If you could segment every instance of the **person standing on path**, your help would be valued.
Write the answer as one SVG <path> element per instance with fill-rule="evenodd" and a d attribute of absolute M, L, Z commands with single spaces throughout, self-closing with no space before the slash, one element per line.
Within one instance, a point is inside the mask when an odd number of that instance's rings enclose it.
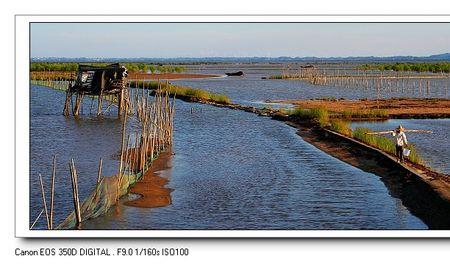
<path fill-rule="evenodd" d="M 403 151 L 404 153 L 404 146 L 405 148 L 408 144 L 405 132 L 404 131 L 404 127 L 403 129 L 402 125 L 399 125 L 393 133 L 393 135 L 396 139 L 396 151 L 397 161 L 400 162 L 404 162 L 404 156 Z"/>

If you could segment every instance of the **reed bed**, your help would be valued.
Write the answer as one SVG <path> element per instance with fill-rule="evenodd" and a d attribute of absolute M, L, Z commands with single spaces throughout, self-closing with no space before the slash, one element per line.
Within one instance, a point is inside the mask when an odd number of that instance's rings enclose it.
<path fill-rule="evenodd" d="M 117 175 L 106 177 L 102 176 L 102 168 L 103 162 L 100 158 L 98 172 L 96 177 L 97 183 L 93 190 L 84 201 L 80 200 L 78 194 L 78 177 L 74 158 L 69 163 L 70 167 L 74 209 L 72 213 L 56 227 L 53 227 L 53 197 L 54 183 L 52 182 L 51 195 L 51 211 L 48 213 L 45 190 L 42 182 L 42 187 L 43 209 L 45 213 L 48 229 L 68 229 L 79 228 L 83 221 L 103 215 L 113 206 L 118 202 L 121 197 L 127 194 L 130 188 L 140 179 L 160 153 L 171 146 L 173 138 L 173 124 L 175 109 L 175 98 L 170 102 L 168 92 L 164 93 L 158 93 L 153 97 L 143 91 L 141 94 L 136 94 L 131 105 L 126 105 L 126 109 L 122 119 L 122 125 L 120 149 L 120 162 Z M 130 120 L 134 120 L 138 126 L 139 131 L 131 132 L 127 132 L 127 124 Z M 41 212 L 35 222 L 37 221 L 44 212 Z M 53 166 L 56 166 L 56 160 L 54 160 Z M 53 174 L 52 180 L 53 182 L 55 174 Z"/>
<path fill-rule="evenodd" d="M 339 119 L 332 119 L 330 125 L 330 129 L 334 131 L 350 137 L 352 137 L 352 131 L 349 125 L 349 123 L 350 122 Z"/>
<path fill-rule="evenodd" d="M 382 118 L 386 119 L 389 117 L 389 113 L 387 110 L 383 109 L 371 109 L 359 110 L 347 109 L 340 112 L 341 117 L 344 119 L 369 119 Z"/>
<path fill-rule="evenodd" d="M 34 71 L 30 72 L 30 80 L 48 81 L 51 80 L 55 81 L 64 80 L 69 80 L 74 81 L 76 77 L 76 72 L 74 71 Z"/>
<path fill-rule="evenodd" d="M 197 100 L 201 100 L 207 102 L 212 102 L 222 104 L 230 104 L 232 103 L 231 99 L 227 96 L 223 94 L 219 94 L 210 92 L 206 90 L 188 87 L 186 86 L 174 85 L 166 81 L 166 83 L 162 83 L 157 81 L 130 81 L 129 83 L 131 88 L 137 88 L 147 90 L 159 90 L 163 93 L 168 92 L 170 97 L 177 96 L 180 98 L 186 98 L 191 99 L 191 101 Z"/>
<path fill-rule="evenodd" d="M 306 120 L 313 123 L 316 123 L 323 127 L 327 126 L 329 122 L 329 113 L 327 109 L 323 107 L 319 107 L 319 108 L 306 109 L 300 108 L 296 108 L 290 115 L 290 117 L 297 119 L 304 120 Z"/>

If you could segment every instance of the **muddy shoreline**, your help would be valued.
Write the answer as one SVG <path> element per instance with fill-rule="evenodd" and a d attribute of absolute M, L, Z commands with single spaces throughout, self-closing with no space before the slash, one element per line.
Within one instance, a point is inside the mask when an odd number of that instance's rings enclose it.
<path fill-rule="evenodd" d="M 160 153 L 157 159 L 153 161 L 150 167 L 144 174 L 142 178 L 130 189 L 130 193 L 141 196 L 139 198 L 125 202 L 124 205 L 142 208 L 152 208 L 163 207 L 171 204 L 172 201 L 170 193 L 174 190 L 165 187 L 169 181 L 167 178 L 163 177 L 161 173 L 171 168 L 171 162 L 172 152 L 169 150 Z"/>

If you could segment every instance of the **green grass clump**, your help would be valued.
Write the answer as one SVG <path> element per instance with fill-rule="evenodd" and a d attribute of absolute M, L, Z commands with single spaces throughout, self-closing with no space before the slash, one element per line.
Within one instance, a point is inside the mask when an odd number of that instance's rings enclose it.
<path fill-rule="evenodd" d="M 279 75 L 273 75 L 269 76 L 268 80 L 269 79 L 282 79 L 285 77 L 282 75 L 277 74 Z"/>
<path fill-rule="evenodd" d="M 228 96 L 222 94 L 218 94 L 210 93 L 210 97 L 214 102 L 224 104 L 231 104 L 231 101 Z"/>
<path fill-rule="evenodd" d="M 318 107 L 320 108 L 304 109 L 300 108 L 296 108 L 292 113 L 291 116 L 295 118 L 311 121 L 310 122 L 316 123 L 323 127 L 327 126 L 329 123 L 329 114 L 327 109 L 322 107 Z"/>
<path fill-rule="evenodd" d="M 345 119 L 360 118 L 388 118 L 389 114 L 387 110 L 383 109 L 377 109 L 357 110 L 352 110 L 348 109 L 341 112 L 342 116 Z"/>
<path fill-rule="evenodd" d="M 335 120 L 331 120 L 330 127 L 330 129 L 334 131 L 342 134 L 348 136 L 352 136 L 352 131 L 350 127 L 349 126 L 349 122 L 347 121 L 342 120 L 338 119 L 333 119 Z"/>
<path fill-rule="evenodd" d="M 168 86 L 170 87 L 163 86 L 162 90 L 163 92 L 168 91 L 170 95 L 183 96 L 201 99 L 201 100 L 213 102 L 221 104 L 231 104 L 231 101 L 228 96 L 221 94 L 212 93 L 208 91 L 189 87 L 173 85 Z"/>
<path fill-rule="evenodd" d="M 153 89 L 152 90 L 158 89 L 158 82 L 156 81 L 130 81 L 130 87 L 137 88 Z M 164 88 L 166 85 L 167 84 L 163 83 L 160 85 Z"/>
<path fill-rule="evenodd" d="M 207 101 L 223 104 L 231 104 L 231 101 L 228 96 L 221 94 L 212 93 L 208 91 L 189 87 L 170 84 L 167 87 L 167 83 L 161 83 L 160 85 L 162 92 L 168 91 L 170 95 L 182 96 L 201 99 Z M 157 81 L 131 81 L 129 86 L 136 88 L 143 88 L 154 90 L 158 90 L 159 86 Z"/>
<path fill-rule="evenodd" d="M 385 152 L 395 155 L 395 144 L 393 139 L 384 136 L 374 135 L 370 135 L 366 134 L 373 131 L 367 128 L 356 128 L 353 132 L 353 138 L 363 142 L 379 149 Z M 423 164 L 423 161 L 412 144 L 411 143 L 408 147 L 409 150 L 411 150 L 410 156 L 408 157 L 410 161 L 419 164 Z"/>

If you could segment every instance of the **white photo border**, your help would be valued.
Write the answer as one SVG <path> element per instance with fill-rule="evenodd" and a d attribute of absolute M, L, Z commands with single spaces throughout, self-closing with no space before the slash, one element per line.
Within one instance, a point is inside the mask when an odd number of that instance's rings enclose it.
<path fill-rule="evenodd" d="M 436 23 L 441 22 L 450 23 L 450 15 L 32 15 L 24 14 L 15 16 L 15 156 L 15 237 L 52 238 L 173 238 L 450 238 L 450 230 L 81 230 L 29 230 L 29 156 L 29 103 L 30 23 L 37 22 L 173 22 L 262 22 L 340 22 L 344 23 L 371 22 Z"/>

